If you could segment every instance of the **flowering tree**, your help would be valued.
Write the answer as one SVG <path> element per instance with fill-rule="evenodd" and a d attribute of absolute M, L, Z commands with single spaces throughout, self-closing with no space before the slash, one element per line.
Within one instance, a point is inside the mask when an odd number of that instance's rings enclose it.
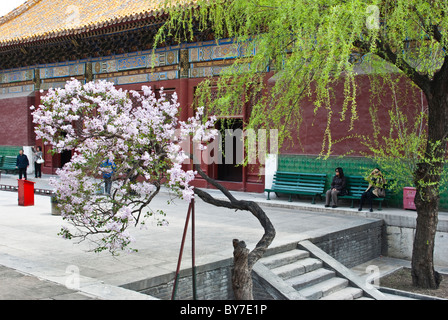
<path fill-rule="evenodd" d="M 178 106 L 176 93 L 169 102 L 164 92 L 158 100 L 149 87 L 142 87 L 143 94 L 118 90 L 110 83 L 104 81 L 92 82 L 82 85 L 77 79 L 67 83 L 64 89 L 50 89 L 47 95 L 42 98 L 42 105 L 33 112 L 37 137 L 52 145 L 53 151 L 74 150 L 73 159 L 57 172 L 59 179 L 52 179 L 64 220 L 68 221 L 74 228 L 62 228 L 60 235 L 66 238 L 90 239 L 96 243 L 95 252 L 107 250 L 113 253 L 122 250 L 134 251 L 129 247 L 133 240 L 128 230 L 129 225 L 143 225 L 147 217 L 160 213 L 159 223 L 165 223 L 161 209 L 154 212 L 147 207 L 164 184 L 188 202 L 196 195 L 209 204 L 226 208 L 251 212 L 259 221 L 265 232 L 252 251 L 246 248 L 244 241 L 233 239 L 235 265 L 232 283 L 236 299 L 253 299 L 251 271 L 253 266 L 262 256 L 275 237 L 275 230 L 268 217 L 258 204 L 252 201 L 238 200 L 224 187 L 206 175 L 196 163 L 196 171 L 182 169 L 185 160 L 193 158 L 197 150 L 183 147 L 193 145 L 200 151 L 205 149 L 208 142 L 218 134 L 213 127 L 216 120 L 213 116 L 207 121 L 203 120 L 204 108 L 199 108 L 195 116 L 185 122 L 177 120 Z M 227 200 L 216 199 L 203 190 L 190 186 L 197 173 L 227 196 Z M 111 175 L 115 186 L 109 196 L 99 195 L 103 174 Z"/>
<path fill-rule="evenodd" d="M 74 230 L 63 227 L 60 234 L 66 238 L 88 238 L 97 244 L 95 251 L 109 250 L 113 253 L 119 250 L 132 250 L 129 246 L 133 240 L 128 230 L 129 225 L 142 225 L 147 217 L 157 214 L 158 223 L 165 223 L 163 211 L 152 212 L 148 206 L 163 184 L 189 202 L 195 194 L 190 183 L 196 174 L 191 170 L 186 171 L 182 169 L 183 162 L 191 156 L 180 147 L 184 143 L 190 143 L 190 139 L 200 146 L 217 134 L 214 130 L 208 130 L 214 125 L 215 119 L 202 122 L 203 109 L 199 109 L 196 116 L 183 123 L 177 119 L 178 110 L 177 95 L 173 96 L 172 101 L 167 101 L 166 96 L 163 92 L 158 100 L 149 87 L 142 87 L 143 92 L 117 90 L 113 84 L 104 81 L 92 82 L 82 85 L 78 80 L 72 80 L 62 89 L 50 89 L 47 95 L 42 98 L 42 105 L 33 112 L 34 121 L 37 125 L 36 136 L 53 145 L 53 152 L 60 152 L 64 150 L 74 150 L 74 155 L 71 161 L 57 172 L 59 179 L 53 179 L 51 184 L 55 187 L 63 218 L 76 228 Z M 109 198 L 98 192 L 101 187 L 103 174 L 111 174 L 114 186 Z M 110 166 L 103 165 L 107 160 L 114 165 Z"/>

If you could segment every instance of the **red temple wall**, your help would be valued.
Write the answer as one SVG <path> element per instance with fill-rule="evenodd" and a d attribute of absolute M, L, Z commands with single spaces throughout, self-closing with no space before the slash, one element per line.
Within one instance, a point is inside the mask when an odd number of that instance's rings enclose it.
<path fill-rule="evenodd" d="M 358 119 L 354 121 L 352 129 L 350 131 L 350 123 L 352 115 L 349 104 L 345 119 L 341 120 L 341 115 L 343 103 L 343 84 L 336 85 L 333 89 L 334 96 L 331 107 L 332 112 L 330 129 L 332 142 L 331 155 L 340 156 L 340 155 L 361 156 L 365 153 L 369 153 L 368 149 L 362 142 L 362 137 L 374 140 L 374 129 L 379 129 L 378 141 L 382 141 L 382 136 L 388 136 L 391 128 L 389 110 L 395 112 L 395 101 L 391 89 L 385 84 L 381 89 L 381 99 L 373 98 L 370 91 L 371 83 L 367 75 L 361 75 L 356 78 L 357 87 L 356 108 Z M 323 107 L 314 112 L 313 98 L 301 100 L 301 107 L 303 111 L 303 120 L 298 133 L 294 129 L 292 133 L 293 140 L 285 142 L 280 150 L 279 154 L 317 155 L 321 154 L 328 118 L 328 111 Z M 422 97 L 420 92 L 407 81 L 401 79 L 396 92 L 401 110 L 411 119 L 422 109 Z M 427 103 L 423 98 L 423 105 L 426 109 Z M 372 112 L 374 112 L 375 124 L 372 120 Z M 375 109 L 369 110 L 374 103 L 376 105 Z M 413 125 L 412 120 L 409 126 Z"/>
<path fill-rule="evenodd" d="M 35 143 L 35 136 L 33 128 L 30 106 L 34 104 L 34 96 L 25 96 L 23 97 L 18 97 L 2 99 L 0 101 L 0 145 L 9 146 L 33 146 Z"/>

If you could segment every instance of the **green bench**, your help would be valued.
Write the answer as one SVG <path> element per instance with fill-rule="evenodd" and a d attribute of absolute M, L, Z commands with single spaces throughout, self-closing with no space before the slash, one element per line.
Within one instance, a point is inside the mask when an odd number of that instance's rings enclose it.
<path fill-rule="evenodd" d="M 351 208 L 354 208 L 354 200 L 360 200 L 362 195 L 366 190 L 369 184 L 368 183 L 363 176 L 346 176 L 346 189 L 348 190 L 348 194 L 343 196 L 338 196 L 338 199 L 347 199 L 351 200 Z M 373 198 L 373 201 L 379 202 L 378 210 L 381 211 L 382 209 L 382 202 L 390 199 L 391 195 L 391 191 L 387 189 L 387 184 L 386 187 L 386 198 Z"/>
<path fill-rule="evenodd" d="M 14 172 L 18 170 L 16 167 L 16 165 L 17 157 L 11 156 L 3 156 L 1 160 L 2 160 L 0 164 L 0 170 L 8 171 L 12 171 Z"/>
<path fill-rule="evenodd" d="M 267 194 L 267 200 L 270 200 L 270 193 L 273 192 L 278 196 L 278 194 L 289 194 L 289 202 L 292 202 L 292 195 L 304 195 L 312 197 L 312 204 L 315 204 L 315 197 L 317 196 L 321 197 L 321 195 L 324 191 L 326 182 L 326 174 L 304 173 L 288 172 L 278 171 L 274 174 L 272 187 L 264 190 Z"/>

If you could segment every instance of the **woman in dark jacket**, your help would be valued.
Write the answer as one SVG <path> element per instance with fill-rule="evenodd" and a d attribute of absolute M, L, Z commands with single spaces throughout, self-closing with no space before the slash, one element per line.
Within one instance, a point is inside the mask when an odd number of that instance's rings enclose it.
<path fill-rule="evenodd" d="M 331 206 L 336 209 L 338 200 L 338 195 L 345 195 L 346 193 L 346 179 L 344 175 L 343 170 L 341 167 L 339 167 L 335 169 L 335 175 L 333 178 L 331 185 L 331 189 L 326 192 L 326 202 L 325 207 L 330 207 L 330 200 L 331 202 Z"/>

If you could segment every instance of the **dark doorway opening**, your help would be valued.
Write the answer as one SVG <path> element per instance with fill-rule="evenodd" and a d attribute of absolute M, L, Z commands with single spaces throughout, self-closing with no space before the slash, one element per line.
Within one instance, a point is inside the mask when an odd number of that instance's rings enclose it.
<path fill-rule="evenodd" d="M 66 150 L 65 150 L 61 153 L 61 168 L 67 163 L 71 161 L 72 155 L 72 151 Z"/>
<path fill-rule="evenodd" d="M 220 119 L 217 123 L 217 128 L 220 132 L 222 137 L 222 160 L 220 164 L 217 164 L 217 179 L 223 181 L 243 182 L 243 169 L 242 165 L 244 145 L 242 139 L 241 139 L 243 131 L 243 123 L 242 119 Z"/>

